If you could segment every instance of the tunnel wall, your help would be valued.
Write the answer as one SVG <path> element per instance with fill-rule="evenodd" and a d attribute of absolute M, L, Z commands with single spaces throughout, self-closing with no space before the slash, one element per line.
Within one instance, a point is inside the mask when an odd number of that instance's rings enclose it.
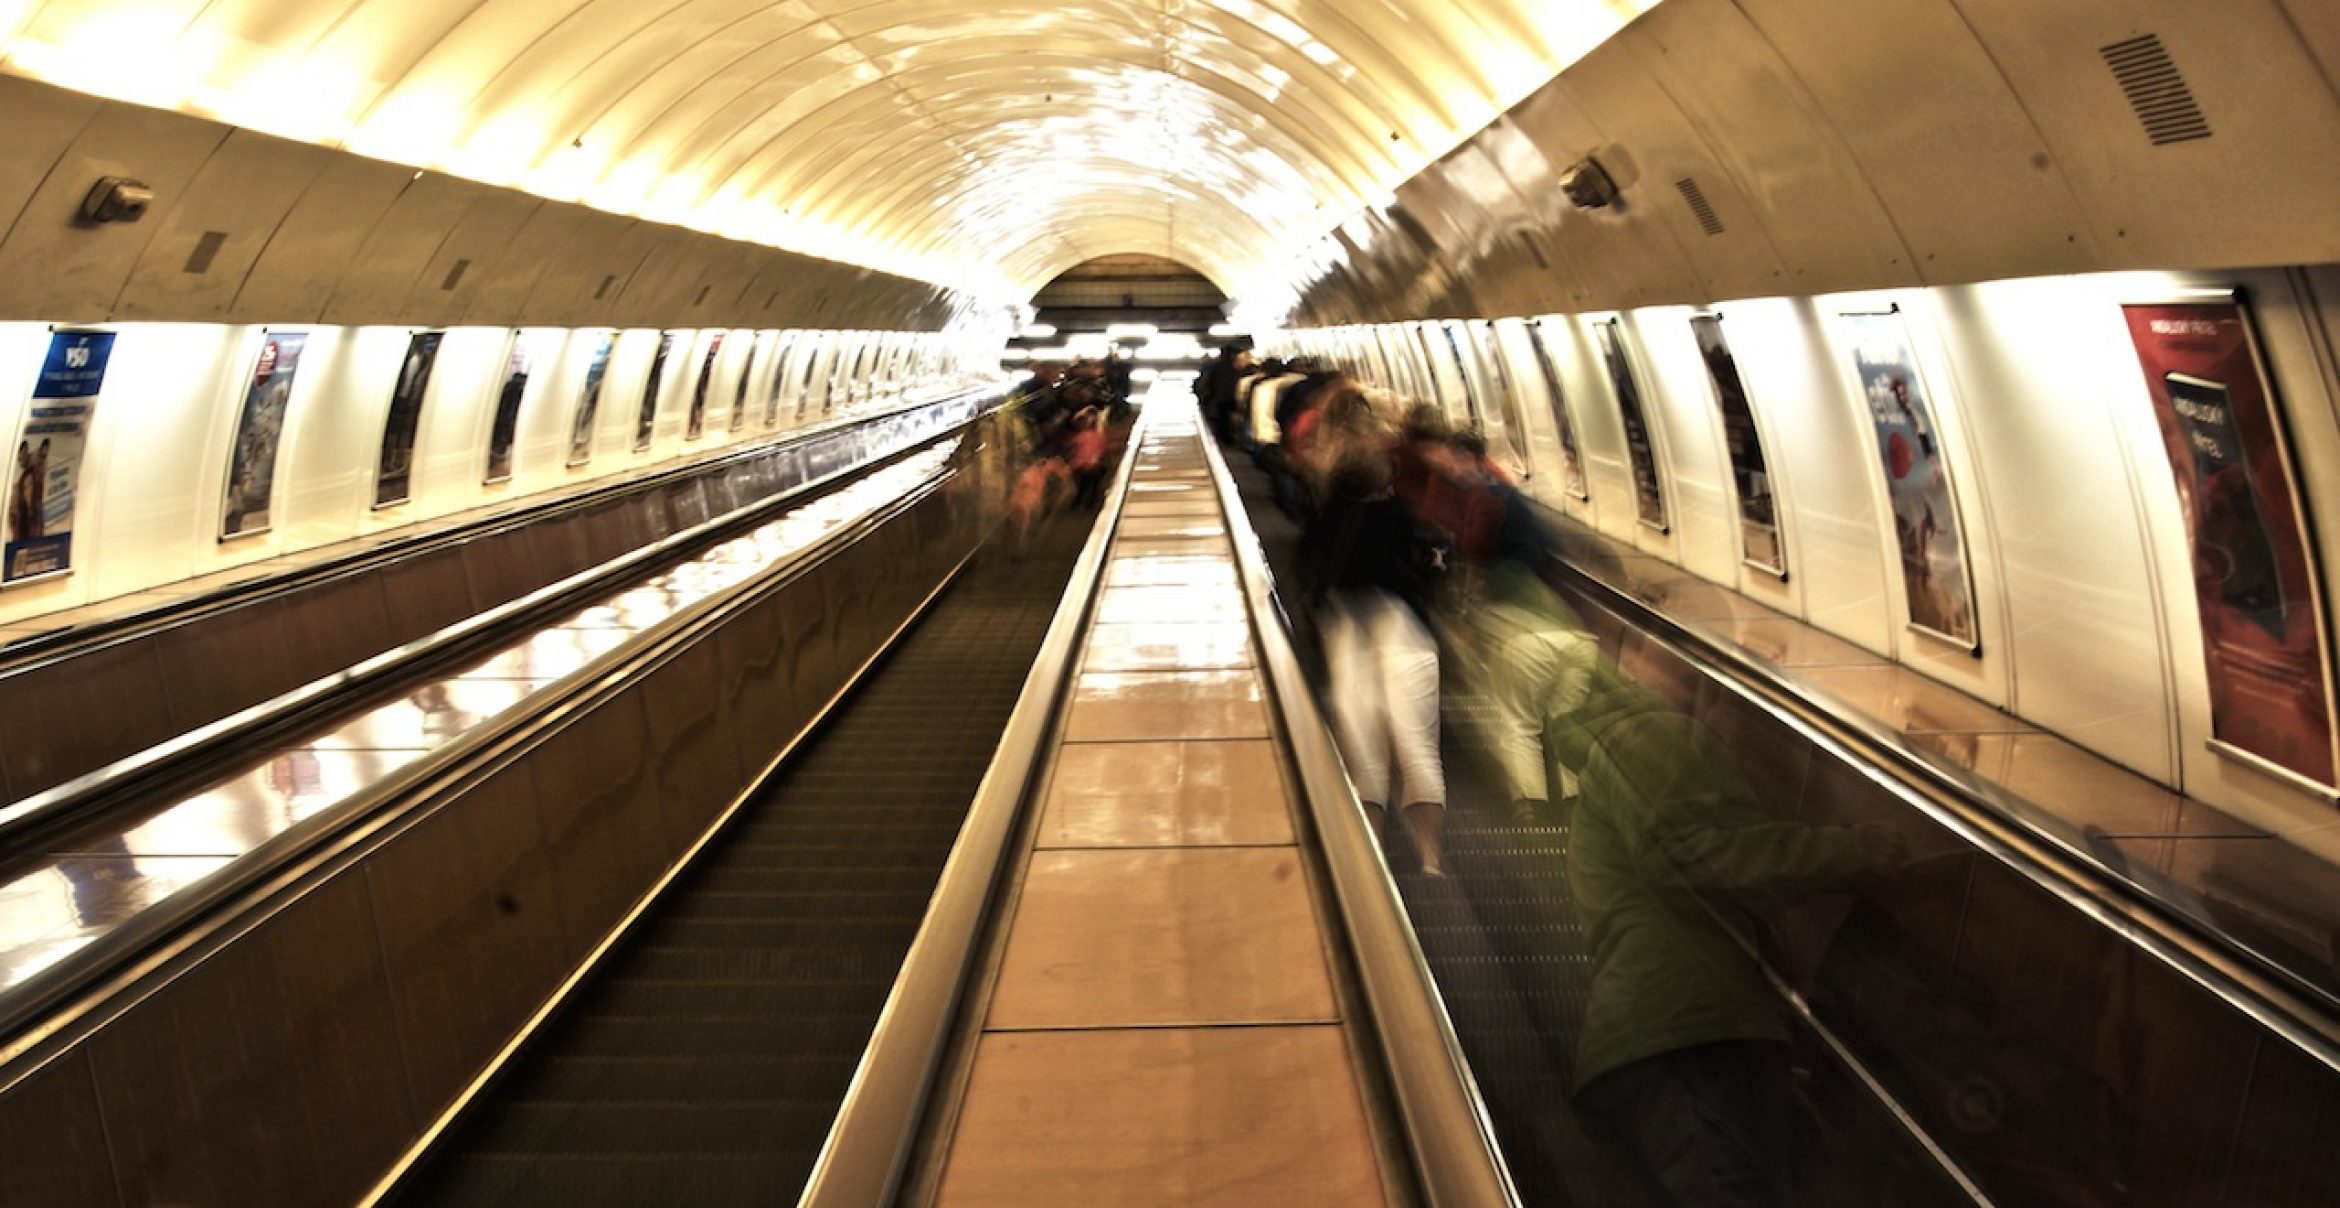
<path fill-rule="evenodd" d="M 389 408 L 415 327 L 120 323 L 79 475 L 69 575 L 18 581 L 0 590 L 0 636 L 47 613 L 583 485 L 723 450 L 821 422 L 867 394 L 875 353 L 857 383 L 840 381 L 857 343 L 883 338 L 898 351 L 896 383 L 937 387 L 956 371 L 958 346 L 940 333 L 678 330 L 663 374 L 650 446 L 634 449 L 640 403 L 662 333 L 652 329 L 452 327 L 445 331 L 421 406 L 408 501 L 376 509 L 374 489 Z M 306 335 L 285 415 L 269 529 L 222 539 L 223 509 L 240 412 L 267 331 Z M 14 448 L 25 438 L 29 388 L 51 342 L 43 323 L 0 323 L 0 429 L 11 455 L 1 469 L 14 484 Z M 515 350 L 529 361 L 508 481 L 486 482 L 491 426 Z M 568 438 L 603 336 L 615 336 L 598 403 L 590 460 L 570 466 Z M 708 378 L 702 434 L 691 438 L 687 419 L 710 343 L 725 336 Z M 744 385 L 747 421 L 734 431 L 730 412 Z M 766 405 L 780 402 L 769 426 Z"/>
<path fill-rule="evenodd" d="M 1666 0 L 1304 256 L 1296 324 L 1518 315 L 2122 270 L 2316 264 L 2340 259 L 2340 225 L 2316 219 L 2340 206 L 2340 9 L 2310 0 L 2094 0 L 2049 4 L 2009 0 Z M 1592 156 L 1620 186 L 1614 205 L 1577 210 L 1557 188 L 1562 170 Z"/>
<path fill-rule="evenodd" d="M 2087 274 L 1928 288 L 1740 300 L 1706 308 L 1655 306 L 1538 318 L 1585 462 L 1589 498 L 1577 499 L 1563 485 L 1557 419 L 1525 317 L 1494 321 L 1503 365 L 1482 366 L 1473 351 L 1476 320 L 1458 326 L 1496 456 L 1510 463 L 1533 495 L 1626 544 L 1976 696 L 2172 787 L 2340 858 L 2325 796 L 2211 749 L 2211 698 L 2186 520 L 2120 304 L 2239 286 L 2247 299 L 2286 425 L 2311 538 L 2322 537 L 2323 598 L 2333 599 L 2334 515 L 2318 501 L 2340 500 L 2340 436 L 2331 371 L 2340 339 L 2329 309 L 2340 296 L 2340 267 L 2284 271 Z M 1912 629 L 1870 411 L 1856 380 L 1845 314 L 1898 308 L 1937 417 L 1971 570 L 1980 644 L 1975 652 Z M 1784 580 L 1744 562 L 1722 418 L 1688 319 L 1719 314 L 1757 419 L 1777 498 L 1788 575 Z M 1295 331 L 1285 341 L 1366 368 L 1366 376 L 1437 377 L 1450 410 L 1464 411 L 1461 375 L 1436 323 Z M 1665 532 L 1640 523 L 1619 406 L 1592 326 L 1617 318 L 1643 397 L 1671 522 Z M 1430 335 L 1383 346 L 1412 349 L 1413 367 L 1354 353 L 1360 333 Z"/>
<path fill-rule="evenodd" d="M 689 326 L 939 329 L 973 303 L 964 296 L 932 284 L 242 130 L 219 122 L 97 98 L 30 81 L 0 76 L 0 319 L 88 322 L 112 320 L 530 326 Z M 152 186 L 156 201 L 141 222 L 89 226 L 74 217 L 96 180 L 129 176 Z"/>

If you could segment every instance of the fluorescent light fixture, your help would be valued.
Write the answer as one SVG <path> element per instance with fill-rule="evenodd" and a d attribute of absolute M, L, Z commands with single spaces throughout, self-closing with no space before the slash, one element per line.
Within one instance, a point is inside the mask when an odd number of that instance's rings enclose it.
<path fill-rule="evenodd" d="M 1244 334 L 1244 329 L 1236 324 L 1225 322 L 1212 324 L 1207 333 L 1213 337 L 1223 338 L 1236 336 Z"/>
<path fill-rule="evenodd" d="M 1054 337 L 1057 333 L 1057 329 L 1051 325 L 1034 323 L 1026 325 L 1018 334 L 1020 338 L 1033 339 L 1044 339 Z"/>
<path fill-rule="evenodd" d="M 1109 324 L 1105 333 L 1107 339 L 1150 338 L 1157 333 L 1158 328 L 1151 324 Z"/>

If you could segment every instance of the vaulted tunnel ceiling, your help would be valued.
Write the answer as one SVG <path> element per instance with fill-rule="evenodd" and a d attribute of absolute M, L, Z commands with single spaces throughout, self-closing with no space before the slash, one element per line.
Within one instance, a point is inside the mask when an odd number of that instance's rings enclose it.
<path fill-rule="evenodd" d="M 1390 190 L 1656 2 L 1652 0 L 449 0 L 0 0 L 0 70 L 455 175 L 1021 300 L 1064 269 L 1100 255 L 1141 250 L 1192 264 L 1232 292 Z"/>

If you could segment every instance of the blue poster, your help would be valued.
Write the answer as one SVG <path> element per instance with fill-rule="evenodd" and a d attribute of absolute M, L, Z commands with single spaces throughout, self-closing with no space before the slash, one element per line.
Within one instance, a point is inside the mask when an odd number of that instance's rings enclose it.
<path fill-rule="evenodd" d="M 567 464 L 572 467 L 585 465 L 591 458 L 598 408 L 606 375 L 614 344 L 614 334 L 604 333 L 600 336 L 588 368 L 581 398 L 573 419 Z"/>
<path fill-rule="evenodd" d="M 10 477 L 3 543 L 0 547 L 0 582 L 13 582 L 70 571 L 72 531 L 75 519 L 78 474 L 115 336 L 113 332 L 55 331 L 31 395 L 31 405 L 16 449 Z"/>

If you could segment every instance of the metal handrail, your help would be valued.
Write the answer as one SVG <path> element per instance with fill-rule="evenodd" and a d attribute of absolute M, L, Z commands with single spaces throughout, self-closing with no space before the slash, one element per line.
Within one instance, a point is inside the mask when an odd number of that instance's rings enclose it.
<path fill-rule="evenodd" d="M 1240 578 L 1260 644 L 1263 663 L 1299 779 L 1299 787 L 1317 831 L 1423 1194 L 1433 1208 L 1470 1208 L 1521 1203 L 1485 1106 L 1400 894 L 1371 830 L 1288 635 L 1289 625 L 1255 531 L 1231 521 L 1248 516 L 1218 448 L 1206 437 L 1200 441 L 1227 515 Z"/>
<path fill-rule="evenodd" d="M 1113 487 L 1081 553 L 991 763 L 977 791 L 920 926 L 800 1199 L 799 1208 L 863 1208 L 892 1202 L 901 1188 L 978 955 L 980 939 L 996 907 L 1010 846 L 1044 766 L 1090 614 L 1099 592 L 1106 555 L 1137 459 L 1134 435 Z"/>
<path fill-rule="evenodd" d="M 2179 904 L 2110 872 L 2059 840 L 2014 818 L 2019 800 L 1994 785 L 1940 766 L 1879 722 L 1831 707 L 1777 668 L 1686 626 L 1611 583 L 1564 560 L 1557 563 L 1569 579 L 1721 686 L 1736 692 L 1828 753 L 1870 773 L 1868 778 L 1902 802 L 2244 1014 L 2327 1068 L 2340 1072 L 2340 1008 L 2326 992 L 2187 914 Z"/>
<path fill-rule="evenodd" d="M 511 501 L 509 506 L 347 549 L 283 573 L 236 581 L 196 595 L 33 634 L 0 647 L 0 678 L 25 673 L 149 634 L 164 632 L 217 613 L 299 591 L 315 585 L 580 510 L 720 470 L 728 466 L 778 454 L 851 428 L 873 425 L 934 406 L 979 396 L 1007 397 L 1007 387 L 997 385 L 948 392 L 883 411 L 792 430 L 765 441 L 742 443 L 710 457 L 648 467 L 547 498 L 531 496 Z"/>
<path fill-rule="evenodd" d="M 391 817 L 437 799 L 448 787 L 470 782 L 481 759 L 517 746 L 687 643 L 712 622 L 784 585 L 875 531 L 947 485 L 960 471 L 949 465 L 907 492 L 748 578 L 685 606 L 519 708 L 496 716 L 303 824 L 272 838 L 211 876 L 149 908 L 98 941 L 0 996 L 0 1089 L 7 1085 L 11 1072 L 41 1060 L 122 1013 L 168 980 L 171 972 L 208 951 L 209 940 L 240 933 L 256 923 L 249 915 L 281 906 L 275 887 L 306 884 L 314 868 L 389 830 Z M 946 435 L 903 452 L 932 449 Z M 830 483 L 858 475 L 859 468 L 832 476 Z"/>

